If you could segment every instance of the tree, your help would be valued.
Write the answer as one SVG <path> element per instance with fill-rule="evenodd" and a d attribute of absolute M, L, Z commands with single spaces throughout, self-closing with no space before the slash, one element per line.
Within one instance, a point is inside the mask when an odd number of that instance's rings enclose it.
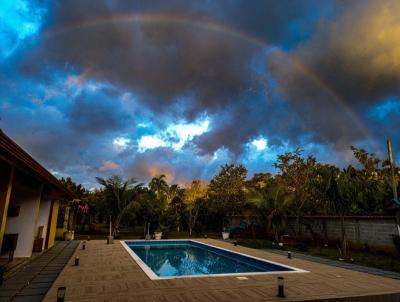
<path fill-rule="evenodd" d="M 201 206 L 204 201 L 207 194 L 207 185 L 199 180 L 194 180 L 189 187 L 185 189 L 184 194 L 184 198 L 183 199 L 185 203 L 187 214 L 187 221 L 189 229 L 189 235 L 190 237 L 195 226 L 198 218 L 199 211 Z"/>
<path fill-rule="evenodd" d="M 354 209 L 356 215 L 365 214 L 371 214 L 369 215 L 377 214 L 382 215 L 384 208 L 382 205 L 388 206 L 390 198 L 390 174 L 388 169 L 380 169 L 379 164 L 383 162 L 372 153 L 369 153 L 365 150 L 356 148 L 351 145 L 351 149 L 355 157 L 362 166 L 363 168 L 355 171 L 358 185 L 360 189 L 357 195 L 355 202 L 357 203 Z"/>
<path fill-rule="evenodd" d="M 173 198 L 170 204 L 170 209 L 172 210 L 175 226 L 178 232 L 180 232 L 181 228 L 181 225 L 182 217 L 184 213 L 186 206 L 185 202 L 184 201 L 182 197 L 178 195 L 174 197 Z"/>
<path fill-rule="evenodd" d="M 361 148 L 357 148 L 351 145 L 350 149 L 352 150 L 355 157 L 363 167 L 363 170 L 368 174 L 372 174 L 378 170 L 378 166 L 381 161 L 374 153 L 369 153 L 365 150 Z"/>
<path fill-rule="evenodd" d="M 163 201 L 168 190 L 168 185 L 165 179 L 167 177 L 163 174 L 160 175 L 156 177 L 153 177 L 149 183 L 149 187 L 151 191 L 155 193 L 157 198 L 159 201 Z"/>
<path fill-rule="evenodd" d="M 80 184 L 78 184 L 72 181 L 71 177 L 67 177 L 67 178 L 62 177 L 60 180 L 60 181 L 67 189 L 75 194 L 78 199 L 82 199 L 84 197 L 88 194 L 88 191 Z"/>
<path fill-rule="evenodd" d="M 178 184 L 174 184 L 170 186 L 166 192 L 166 202 L 169 207 L 170 210 L 172 210 L 172 215 L 171 215 L 174 221 L 175 226 L 178 232 L 180 231 L 181 227 L 181 221 L 185 207 L 184 200 L 183 202 L 183 197 L 184 189 L 180 188 Z"/>
<path fill-rule="evenodd" d="M 297 149 L 278 156 L 277 162 L 273 165 L 280 170 L 281 179 L 281 184 L 285 186 L 287 191 L 293 193 L 292 203 L 289 209 L 296 218 L 296 236 L 301 236 L 301 230 L 302 218 L 304 214 L 304 209 L 307 204 L 308 206 L 309 198 L 309 194 L 307 184 L 314 171 L 316 164 L 316 159 L 312 156 L 308 156 L 305 160 L 302 156 L 302 149 Z"/>
<path fill-rule="evenodd" d="M 209 197 L 214 210 L 222 216 L 222 224 L 224 227 L 224 220 L 225 216 L 229 217 L 231 222 L 232 215 L 240 212 L 244 205 L 246 200 L 245 195 L 245 190 L 247 171 L 243 165 L 239 165 L 237 166 L 232 164 L 222 166 L 220 172 L 211 181 L 209 187 Z"/>
<path fill-rule="evenodd" d="M 348 245 L 346 235 L 345 220 L 345 216 L 349 214 L 351 211 L 358 194 L 359 189 L 357 185 L 357 171 L 351 166 L 347 167 L 349 168 L 343 170 L 336 178 L 332 178 L 330 188 L 328 192 L 331 203 L 331 209 L 335 214 L 340 216 L 341 227 L 342 235 L 341 252 L 342 258 L 348 258 Z"/>
<path fill-rule="evenodd" d="M 135 180 L 131 179 L 124 181 L 118 176 L 112 176 L 111 178 L 105 179 L 98 177 L 96 178 L 99 184 L 103 186 L 104 191 L 103 198 L 108 209 L 111 217 L 112 223 L 112 233 L 114 236 L 119 234 L 120 223 L 122 218 L 126 215 L 133 209 L 134 205 L 134 201 L 136 193 L 140 190 L 141 184 L 135 187 L 133 186 L 136 182 Z"/>
<path fill-rule="evenodd" d="M 68 205 L 71 210 L 68 223 L 68 229 L 75 229 L 76 227 L 78 214 L 80 209 L 83 209 L 88 207 L 86 200 L 88 197 L 89 193 L 83 186 L 72 181 L 71 176 L 66 178 L 61 178 L 60 181 L 67 189 L 75 194 L 76 199 L 63 204 L 63 206 Z"/>

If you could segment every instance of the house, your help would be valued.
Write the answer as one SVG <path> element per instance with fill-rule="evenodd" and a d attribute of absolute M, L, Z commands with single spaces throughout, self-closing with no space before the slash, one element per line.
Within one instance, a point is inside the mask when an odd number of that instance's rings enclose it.
<path fill-rule="evenodd" d="M 22 258 L 31 257 L 33 252 L 40 252 L 45 249 L 52 247 L 55 239 L 58 211 L 61 200 L 72 200 L 76 196 L 68 190 L 48 171 L 4 133 L 0 129 L 0 236 L 1 258 L 13 259 L 13 257 Z"/>

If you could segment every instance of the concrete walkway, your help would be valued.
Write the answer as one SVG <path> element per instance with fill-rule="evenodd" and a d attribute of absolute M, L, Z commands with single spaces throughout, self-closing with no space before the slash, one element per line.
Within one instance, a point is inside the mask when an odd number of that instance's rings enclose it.
<path fill-rule="evenodd" d="M 6 280 L 0 288 L 0 301 L 41 301 L 71 257 L 79 244 L 79 241 L 63 242 L 56 242 L 55 246 L 41 255 L 37 257 L 19 271 Z"/>
<path fill-rule="evenodd" d="M 341 268 L 349 269 L 355 271 L 366 273 L 388 278 L 396 279 L 400 280 L 400 273 L 389 271 L 384 270 L 376 268 L 363 266 L 347 262 L 337 260 L 333 260 L 314 256 L 309 255 L 295 252 L 292 252 L 292 257 L 300 259 L 314 262 L 324 264 Z M 281 255 L 287 255 L 287 251 L 274 249 L 262 249 L 268 252 L 275 253 Z"/>

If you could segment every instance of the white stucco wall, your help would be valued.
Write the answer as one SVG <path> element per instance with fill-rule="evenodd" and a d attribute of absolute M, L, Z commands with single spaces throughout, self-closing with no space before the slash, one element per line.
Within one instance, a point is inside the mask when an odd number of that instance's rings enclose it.
<path fill-rule="evenodd" d="M 16 185 L 13 189 L 13 193 L 10 201 L 10 205 L 19 205 L 20 209 L 19 216 L 15 217 L 7 217 L 5 233 L 18 233 L 17 247 L 14 253 L 14 257 L 30 257 L 32 253 L 34 239 L 37 234 L 36 221 L 37 223 L 40 201 L 40 192 L 31 190 L 25 187 Z M 1 256 L 3 257 L 8 257 L 8 253 Z"/>
<path fill-rule="evenodd" d="M 37 230 L 35 235 L 36 237 L 38 229 L 41 225 L 44 226 L 42 238 L 44 239 L 42 248 L 44 249 L 45 245 L 49 216 L 51 204 L 51 200 L 44 200 L 42 199 L 40 203 L 40 207 L 39 212 L 37 223 L 35 229 Z"/>

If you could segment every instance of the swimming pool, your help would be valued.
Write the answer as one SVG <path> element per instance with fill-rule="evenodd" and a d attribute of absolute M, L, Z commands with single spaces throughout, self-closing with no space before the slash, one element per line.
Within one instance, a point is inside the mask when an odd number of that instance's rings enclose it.
<path fill-rule="evenodd" d="M 161 279 L 189 277 L 216 276 L 241 275 L 260 274 L 283 273 L 307 272 L 303 270 L 232 251 L 194 240 L 168 240 L 146 241 L 138 241 L 121 241 L 121 243 L 147 275 L 151 279 Z"/>

